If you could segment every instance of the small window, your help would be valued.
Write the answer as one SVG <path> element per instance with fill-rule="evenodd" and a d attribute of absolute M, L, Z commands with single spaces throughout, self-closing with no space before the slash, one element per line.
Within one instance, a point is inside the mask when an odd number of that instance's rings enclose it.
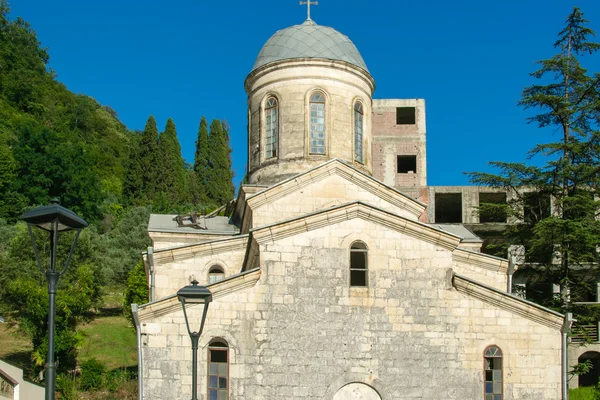
<path fill-rule="evenodd" d="M 485 400 L 502 400 L 503 396 L 502 355 L 501 349 L 496 346 L 490 346 L 485 350 L 484 357 L 484 363 L 485 385 L 484 391 L 485 395 Z"/>
<path fill-rule="evenodd" d="M 362 164 L 364 163 L 363 150 L 363 107 L 360 102 L 356 102 L 354 106 L 354 160 Z"/>
<path fill-rule="evenodd" d="M 479 219 L 480 223 L 506 222 L 507 216 L 507 208 L 506 210 L 507 198 L 506 193 L 486 192 L 481 192 L 479 195 Z"/>
<path fill-rule="evenodd" d="M 357 287 L 366 287 L 368 282 L 367 276 L 368 252 L 367 246 L 362 242 L 356 242 L 351 245 L 350 254 L 350 286 Z"/>
<path fill-rule="evenodd" d="M 527 223 L 536 223 L 546 218 L 550 217 L 551 212 L 551 208 L 550 195 L 545 193 L 530 192 L 524 195 L 524 221 Z"/>
<path fill-rule="evenodd" d="M 435 223 L 462 223 L 462 193 L 436 193 L 434 206 L 435 210 Z"/>
<path fill-rule="evenodd" d="M 417 168 L 416 155 L 398 155 L 397 158 L 397 173 L 417 173 Z"/>
<path fill-rule="evenodd" d="M 411 125 L 415 124 L 416 120 L 416 111 L 415 107 L 396 107 L 396 125 Z"/>
<path fill-rule="evenodd" d="M 325 126 L 325 97 L 320 93 L 314 93 L 310 98 L 310 154 L 324 155 L 326 151 Z"/>
<path fill-rule="evenodd" d="M 219 340 L 211 343 L 208 349 L 208 400 L 228 400 L 228 395 L 229 382 L 228 367 L 229 363 L 228 356 L 228 345 L 224 342 Z"/>
<path fill-rule="evenodd" d="M 211 267 L 208 274 L 208 278 L 209 284 L 211 284 L 220 281 L 224 279 L 224 273 L 223 269 L 219 266 L 214 266 L 212 267 Z"/>
<path fill-rule="evenodd" d="M 270 97 L 267 102 L 265 108 L 266 130 L 266 159 L 270 158 L 277 157 L 278 126 L 278 105 L 277 101 L 274 97 Z"/>

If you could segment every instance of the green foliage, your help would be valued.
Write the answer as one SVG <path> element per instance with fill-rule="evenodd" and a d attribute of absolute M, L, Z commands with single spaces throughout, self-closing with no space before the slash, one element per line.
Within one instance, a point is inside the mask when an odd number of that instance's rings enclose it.
<path fill-rule="evenodd" d="M 193 170 L 197 179 L 192 180 L 197 184 L 193 187 L 197 190 L 191 191 L 192 201 L 193 204 L 204 203 L 207 201 L 207 196 L 205 188 L 207 183 L 207 178 L 209 163 L 209 139 L 207 122 L 204 116 L 201 119 L 198 131 L 198 136 L 196 142 L 196 146 Z"/>
<path fill-rule="evenodd" d="M 231 169 L 231 161 L 230 156 L 231 150 L 229 146 L 229 129 L 226 123 L 215 119 L 210 125 L 209 140 L 209 151 L 207 177 L 206 187 L 208 200 L 218 205 L 223 205 L 234 197 L 234 187 L 232 182 L 233 176 Z"/>
<path fill-rule="evenodd" d="M 83 390 L 90 391 L 95 391 L 99 389 L 103 386 L 104 379 L 104 375 L 106 371 L 105 365 L 94 358 L 87 360 L 81 364 L 81 371 L 80 386 Z"/>
<path fill-rule="evenodd" d="M 60 400 L 78 400 L 79 396 L 77 395 L 76 382 L 75 378 L 74 378 L 68 374 L 58 374 L 56 381 L 56 389 L 60 394 Z"/>
<path fill-rule="evenodd" d="M 158 162 L 161 167 L 159 171 L 157 184 L 158 198 L 160 200 L 155 203 L 155 208 L 164 212 L 170 210 L 173 204 L 181 204 L 186 202 L 187 198 L 187 176 L 184 162 L 181 155 L 181 148 L 177 136 L 176 127 L 171 118 L 169 118 L 165 127 L 165 131 L 161 133 L 158 143 Z"/>
<path fill-rule="evenodd" d="M 123 306 L 130 321 L 132 318 L 130 310 L 130 305 L 134 303 L 141 305 L 147 303 L 149 300 L 149 291 L 148 282 L 143 261 L 140 261 L 132 270 L 129 275 L 127 282 L 127 287 L 124 296 L 124 302 Z"/>

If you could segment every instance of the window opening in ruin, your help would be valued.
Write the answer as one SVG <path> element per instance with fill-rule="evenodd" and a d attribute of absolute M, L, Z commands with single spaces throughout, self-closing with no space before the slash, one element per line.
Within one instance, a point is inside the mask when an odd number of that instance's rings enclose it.
<path fill-rule="evenodd" d="M 417 163 L 416 159 L 417 159 L 416 155 L 397 155 L 397 173 L 417 173 Z"/>
<path fill-rule="evenodd" d="M 415 107 L 396 107 L 396 125 L 414 125 L 416 122 L 416 111 Z"/>
<path fill-rule="evenodd" d="M 496 346 L 489 346 L 484 353 L 484 363 L 485 385 L 484 390 L 485 396 L 485 400 L 503 400 L 502 367 L 502 351 Z"/>
<path fill-rule="evenodd" d="M 357 101 L 354 106 L 354 160 L 362 164 L 364 162 L 363 151 L 363 107 L 361 103 Z"/>
<path fill-rule="evenodd" d="M 600 377 L 600 353 L 593 351 L 589 351 L 582 354 L 578 359 L 578 363 L 583 363 L 589 360 L 592 364 L 592 368 L 586 373 L 578 376 L 578 382 L 580 387 L 592 386 L 596 386 L 597 383 Z"/>
<path fill-rule="evenodd" d="M 211 284 L 220 281 L 224 279 L 224 273 L 223 269 L 219 266 L 212 266 L 209 270 L 208 276 L 209 284 Z"/>
<path fill-rule="evenodd" d="M 366 244 L 362 242 L 356 242 L 351 245 L 350 254 L 350 286 L 357 287 L 366 287 L 368 282 L 367 278 L 368 254 L 368 250 Z"/>
<path fill-rule="evenodd" d="M 325 97 L 320 93 L 314 93 L 310 98 L 310 154 L 325 154 Z"/>
<path fill-rule="evenodd" d="M 208 400 L 228 400 L 228 346 L 225 342 L 215 341 L 210 344 L 208 350 Z"/>
<path fill-rule="evenodd" d="M 551 208 L 550 195 L 544 193 L 530 192 L 524 194 L 524 221 L 527 223 L 536 223 L 551 216 Z"/>
<path fill-rule="evenodd" d="M 435 223 L 462 223 L 462 193 L 435 193 Z"/>
<path fill-rule="evenodd" d="M 506 222 L 507 216 L 506 210 L 507 198 L 506 193 L 483 192 L 479 194 L 479 222 L 481 223 Z"/>
<path fill-rule="evenodd" d="M 277 101 L 274 97 L 270 97 L 267 102 L 265 107 L 266 129 L 266 158 L 272 158 L 277 156 L 278 127 L 278 105 Z"/>

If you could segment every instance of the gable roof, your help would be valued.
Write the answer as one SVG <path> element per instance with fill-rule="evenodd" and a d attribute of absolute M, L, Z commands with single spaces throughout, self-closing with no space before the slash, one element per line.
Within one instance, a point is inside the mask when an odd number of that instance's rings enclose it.
<path fill-rule="evenodd" d="M 313 183 L 332 175 L 338 175 L 399 208 L 406 210 L 415 216 L 415 220 L 419 218 L 426 208 L 426 204 L 411 197 L 379 181 L 371 176 L 339 159 L 333 159 L 305 172 L 283 181 L 257 193 L 246 197 L 246 203 L 252 209 L 256 208 L 299 190 Z M 247 214 L 247 208 L 243 213 Z M 245 214 L 242 221 L 246 218 Z"/>
<path fill-rule="evenodd" d="M 460 237 L 416 220 L 412 220 L 360 201 L 356 201 L 286 220 L 250 230 L 252 236 L 259 244 L 273 242 L 280 239 L 313 230 L 339 222 L 356 218 L 360 218 L 386 226 L 397 231 L 444 248 L 453 251 L 461 241 Z"/>
<path fill-rule="evenodd" d="M 217 299 L 238 290 L 249 287 L 254 286 L 260 277 L 261 273 L 260 268 L 256 268 L 226 278 L 220 281 L 205 286 L 211 291 L 213 299 Z M 181 305 L 175 293 L 171 295 L 142 305 L 140 305 L 138 309 L 140 321 L 146 321 L 158 317 L 182 310 Z"/>
<path fill-rule="evenodd" d="M 205 242 L 158 249 L 154 249 L 153 256 L 155 261 L 166 261 L 166 262 L 185 259 L 199 255 L 218 254 L 238 250 L 245 250 L 248 243 L 249 235 L 245 234 L 246 235 L 239 235 L 229 238 L 209 241 Z"/>
<path fill-rule="evenodd" d="M 556 330 L 562 330 L 564 322 L 564 315 L 529 301 L 478 282 L 469 278 L 453 273 L 452 283 L 457 291 L 478 299 L 486 303 L 494 305 L 500 308 Z"/>

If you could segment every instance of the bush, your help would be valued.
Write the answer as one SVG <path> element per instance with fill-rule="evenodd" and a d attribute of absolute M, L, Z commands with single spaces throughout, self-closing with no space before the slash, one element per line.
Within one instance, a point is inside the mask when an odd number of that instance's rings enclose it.
<path fill-rule="evenodd" d="M 105 365 L 101 362 L 94 358 L 91 358 L 81 364 L 81 376 L 80 385 L 81 389 L 89 391 L 94 391 L 99 389 L 103 386 L 104 376 L 106 369 Z"/>
<path fill-rule="evenodd" d="M 60 394 L 60 400 L 76 400 L 78 399 L 75 382 L 75 379 L 70 376 L 61 374 L 57 376 L 56 383 L 56 389 Z"/>

